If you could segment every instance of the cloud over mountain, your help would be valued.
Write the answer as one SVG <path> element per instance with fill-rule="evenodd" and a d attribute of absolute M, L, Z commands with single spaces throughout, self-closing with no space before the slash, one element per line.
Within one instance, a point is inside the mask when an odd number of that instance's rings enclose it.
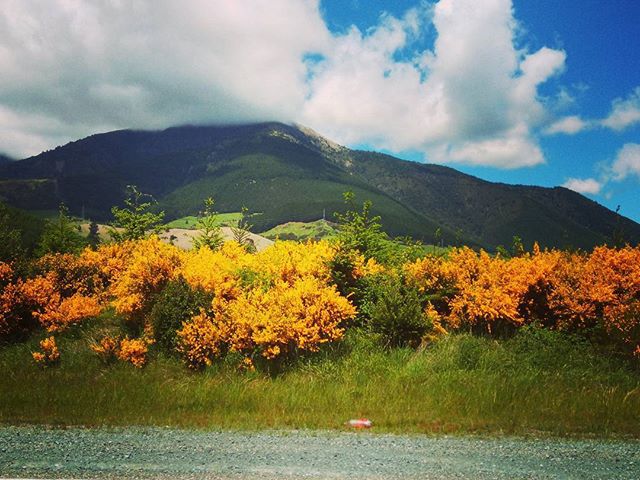
<path fill-rule="evenodd" d="M 510 0 L 485 0 L 479 9 L 475 0 L 445 0 L 411 9 L 400 19 L 385 14 L 374 29 L 362 31 L 354 27 L 342 34 L 331 33 L 323 19 L 317 0 L 254 0 L 231 2 L 221 0 L 84 2 L 79 0 L 6 0 L 0 13 L 0 72 L 0 149 L 17 156 L 28 155 L 94 132 L 120 128 L 156 128 L 185 123 L 226 123 L 273 119 L 302 122 L 346 144 L 368 144 L 393 151 L 413 150 L 425 153 L 426 160 L 512 168 L 535 165 L 546 161 L 535 137 L 547 113 L 537 88 L 564 69 L 565 52 L 545 47 L 531 53 L 515 45 L 518 27 Z M 426 32 L 436 34 L 433 46 L 422 47 Z"/>

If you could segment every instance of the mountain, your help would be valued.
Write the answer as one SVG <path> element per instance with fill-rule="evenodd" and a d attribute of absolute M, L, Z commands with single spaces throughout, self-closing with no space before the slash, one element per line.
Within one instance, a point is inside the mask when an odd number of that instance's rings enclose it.
<path fill-rule="evenodd" d="M 341 146 L 304 127 L 272 123 L 228 126 L 186 126 L 157 131 L 138 131 L 126 130 L 94 135 L 24 160 L 0 164 L 0 198 L 16 206 L 33 209 L 54 209 L 62 199 L 76 214 L 81 211 L 98 220 L 110 219 L 110 206 L 121 204 L 126 185 L 135 184 L 142 191 L 153 195 L 169 219 L 197 213 L 205 197 L 214 196 L 219 211 L 238 211 L 243 205 L 260 214 L 251 217 L 257 232 L 288 221 L 313 221 L 343 209 L 342 192 L 352 190 L 358 201 L 372 200 L 374 213 L 382 216 L 384 229 L 393 235 L 408 235 L 428 241 L 434 241 L 434 232 L 439 228 L 445 243 L 463 242 L 487 248 L 510 244 L 514 235 L 520 236 L 527 246 L 537 239 L 542 246 L 569 246 L 585 248 L 607 241 L 616 232 L 623 232 L 626 240 L 640 242 L 640 225 L 572 191 L 559 187 L 553 189 L 491 183 L 442 166 L 403 161 L 384 154 L 352 150 Z"/>
<path fill-rule="evenodd" d="M 0 153 L 0 164 L 2 164 L 10 162 L 14 160 L 14 159 L 4 154 Z"/>

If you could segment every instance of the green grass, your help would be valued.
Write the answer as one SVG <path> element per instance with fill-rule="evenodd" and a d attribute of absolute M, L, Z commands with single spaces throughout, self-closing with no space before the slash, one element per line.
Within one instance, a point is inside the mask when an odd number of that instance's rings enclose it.
<path fill-rule="evenodd" d="M 197 216 L 186 216 L 174 220 L 164 225 L 165 228 L 196 229 L 198 218 Z M 242 216 L 241 212 L 232 212 L 230 213 L 218 213 L 216 218 L 218 226 L 235 226 Z"/>
<path fill-rule="evenodd" d="M 298 363 L 276 377 L 258 372 L 238 372 L 230 363 L 214 366 L 203 372 L 189 372 L 178 360 L 157 354 L 142 371 L 127 364 L 102 365 L 87 349 L 88 337 L 96 334 L 100 324 L 95 322 L 81 331 L 67 332 L 58 339 L 63 358 L 59 366 L 42 370 L 31 362 L 30 352 L 37 348 L 37 339 L 0 349 L 0 423 L 27 423 L 101 425 L 154 425 L 196 428 L 236 428 L 240 429 L 285 428 L 342 429 L 346 420 L 363 416 L 374 420 L 374 431 L 412 433 L 466 433 L 534 435 L 623 436 L 640 437 L 640 375 L 621 362 L 599 356 L 591 346 L 572 337 L 543 331 L 526 331 L 507 341 L 497 341 L 466 335 L 452 335 L 421 352 L 403 349 L 383 351 L 361 333 L 351 333 L 346 341 Z"/>

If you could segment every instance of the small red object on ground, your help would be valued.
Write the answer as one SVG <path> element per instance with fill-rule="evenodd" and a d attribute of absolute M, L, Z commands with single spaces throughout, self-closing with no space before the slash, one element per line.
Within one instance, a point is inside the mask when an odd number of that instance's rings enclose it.
<path fill-rule="evenodd" d="M 354 428 L 362 429 L 365 428 L 370 428 L 372 425 L 372 421 L 368 419 L 364 418 L 361 418 L 357 419 L 352 419 L 348 421 L 348 425 Z"/>

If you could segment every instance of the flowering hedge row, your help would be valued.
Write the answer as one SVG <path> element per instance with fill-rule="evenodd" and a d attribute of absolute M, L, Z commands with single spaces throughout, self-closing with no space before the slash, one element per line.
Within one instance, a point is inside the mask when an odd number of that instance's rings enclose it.
<path fill-rule="evenodd" d="M 110 307 L 145 334 L 139 339 L 104 339 L 93 346 L 99 355 L 124 359 L 142 367 L 151 337 L 149 315 L 160 292 L 171 281 L 179 278 L 211 295 L 212 302 L 182 324 L 176 333 L 179 352 L 191 367 L 205 366 L 231 351 L 241 355 L 247 367 L 257 357 L 273 360 L 303 351 L 317 351 L 323 343 L 338 341 L 357 312 L 352 298 L 342 295 L 333 281 L 332 263 L 344 247 L 326 242 L 305 243 L 279 242 L 259 253 L 248 253 L 240 244 L 228 242 L 215 252 L 205 247 L 194 251 L 184 251 L 153 238 L 110 244 L 75 255 L 65 254 L 44 256 L 34 266 L 35 273 L 27 278 L 18 277 L 10 264 L 0 263 L 0 340 L 38 326 L 55 334 Z M 464 329 L 479 330 L 491 333 L 535 322 L 557 330 L 594 332 L 626 352 L 640 356 L 640 247 L 616 249 L 598 246 L 591 254 L 556 251 L 541 251 L 537 248 L 516 258 L 503 258 L 465 248 L 452 249 L 446 257 L 429 256 L 386 270 L 374 261 L 350 252 L 350 279 L 374 278 L 373 275 L 394 275 L 423 295 L 425 316 L 430 318 L 434 333 Z"/>
<path fill-rule="evenodd" d="M 589 330 L 605 337 L 606 341 L 636 355 L 640 355 L 640 247 L 611 248 L 598 246 L 592 253 L 572 253 L 554 250 L 541 251 L 535 246 L 533 252 L 514 258 L 491 256 L 484 252 L 477 253 L 468 248 L 454 249 L 447 258 L 426 257 L 404 266 L 408 279 L 432 300 L 427 307 L 435 318 L 447 329 L 479 329 L 491 332 L 496 328 L 513 327 L 536 322 L 548 327 L 566 331 Z"/>

